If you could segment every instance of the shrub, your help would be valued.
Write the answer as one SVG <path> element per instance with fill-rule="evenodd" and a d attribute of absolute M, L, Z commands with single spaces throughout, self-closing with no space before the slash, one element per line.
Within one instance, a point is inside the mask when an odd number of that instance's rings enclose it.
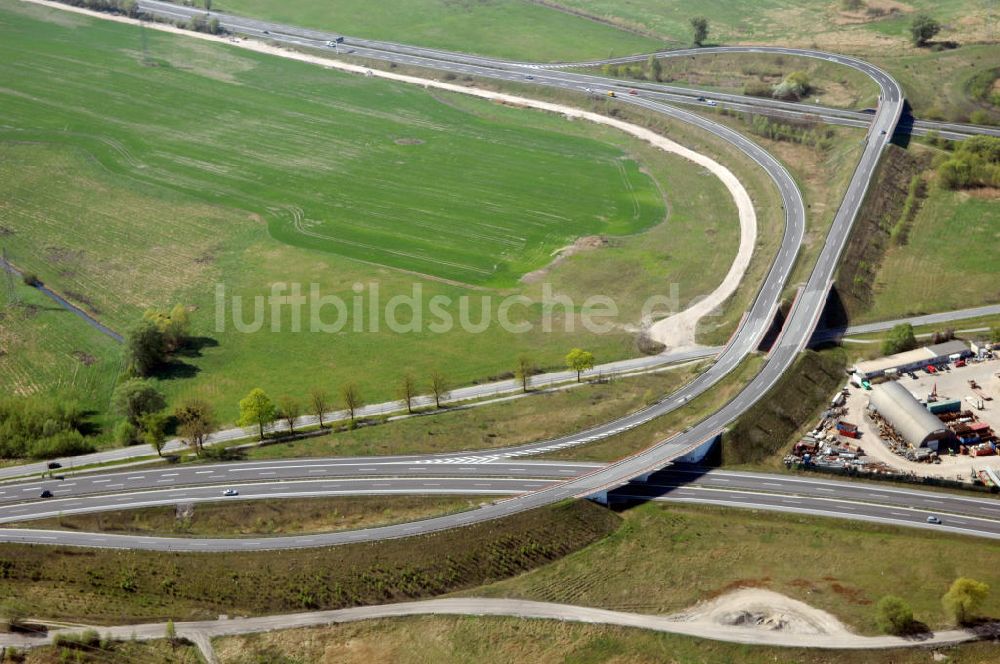
<path fill-rule="evenodd" d="M 912 629 L 913 623 L 913 613 L 911 608 L 905 601 L 898 597 L 889 595 L 881 598 L 876 605 L 876 621 L 880 629 L 885 633 L 898 635 L 906 633 Z"/>

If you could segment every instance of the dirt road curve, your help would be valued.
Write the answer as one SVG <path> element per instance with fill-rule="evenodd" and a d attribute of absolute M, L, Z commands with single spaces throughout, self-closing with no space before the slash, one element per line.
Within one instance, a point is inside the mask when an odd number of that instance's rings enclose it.
<path fill-rule="evenodd" d="M 175 623 L 177 635 L 192 639 L 205 651 L 211 638 L 294 628 L 312 627 L 371 619 L 426 615 L 457 616 L 493 616 L 558 620 L 638 628 L 743 644 L 831 649 L 878 649 L 919 646 L 941 646 L 976 640 L 997 632 L 998 625 L 977 630 L 948 630 L 911 639 L 891 636 L 861 636 L 852 633 L 832 615 L 774 592 L 756 589 L 741 589 L 678 614 L 667 616 L 646 615 L 551 603 L 506 599 L 464 598 L 439 599 L 327 611 L 259 617 Z M 99 628 L 100 632 L 113 638 L 146 640 L 164 638 L 166 623 Z M 32 637 L 14 634 L 0 634 L 0 646 L 32 647 L 50 643 L 55 631 L 46 636 Z"/>

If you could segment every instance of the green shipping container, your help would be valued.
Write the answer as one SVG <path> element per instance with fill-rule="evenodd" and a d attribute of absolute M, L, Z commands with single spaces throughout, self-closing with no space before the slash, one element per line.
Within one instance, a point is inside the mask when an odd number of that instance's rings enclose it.
<path fill-rule="evenodd" d="M 961 400 L 948 400 L 929 403 L 926 405 L 929 412 L 933 414 L 956 412 L 961 410 Z"/>

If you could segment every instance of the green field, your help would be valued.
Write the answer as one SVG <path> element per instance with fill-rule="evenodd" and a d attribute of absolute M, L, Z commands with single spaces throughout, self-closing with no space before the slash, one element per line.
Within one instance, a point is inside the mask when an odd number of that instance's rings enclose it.
<path fill-rule="evenodd" d="M 862 317 L 866 320 L 883 320 L 995 303 L 1000 301 L 1000 222 L 1000 203 L 995 195 L 932 189 L 912 224 L 906 245 L 890 247 L 879 270 L 875 287 L 874 307 Z M 959 322 L 953 326 L 961 327 L 965 325 Z"/>
<path fill-rule="evenodd" d="M 25 286 L 18 277 L 15 282 L 16 305 L 8 302 L 6 287 L 0 287 L 0 386 L 5 394 L 20 396 L 43 395 L 77 403 L 84 409 L 102 413 L 107 407 L 120 366 L 121 350 L 118 343 L 91 327 L 78 317 L 62 308 L 36 289 Z M 0 270 L 0 279 L 6 278 Z"/>
<path fill-rule="evenodd" d="M 623 513 L 625 524 L 603 540 L 541 569 L 487 587 L 466 591 L 464 595 L 518 598 L 574 604 L 643 613 L 673 613 L 738 587 L 763 587 L 779 592 L 830 612 L 861 633 L 876 633 L 874 603 L 885 594 L 897 594 L 912 605 L 915 618 L 935 629 L 950 625 L 939 600 L 955 578 L 967 575 L 1000 588 L 1000 569 L 982 562 L 998 558 L 1000 544 L 993 540 L 913 529 L 875 526 L 858 522 L 755 511 L 647 503 Z M 993 591 L 982 608 L 985 616 L 1000 614 L 1000 593 Z M 899 561 L 899 552 L 905 551 L 909 560 L 920 560 L 920 564 Z"/>
<path fill-rule="evenodd" d="M 196 395 L 212 401 L 224 422 L 235 418 L 236 400 L 257 384 L 272 394 L 304 395 L 307 387 L 358 380 L 368 401 L 395 397 L 394 384 L 405 370 L 424 377 L 434 368 L 446 369 L 454 385 L 509 372 L 517 355 L 528 351 L 540 366 L 558 367 L 570 346 L 588 346 L 602 362 L 635 354 L 633 335 L 620 327 L 596 337 L 577 324 L 572 332 L 510 334 L 493 325 L 482 334 L 374 331 L 354 334 L 352 321 L 338 334 L 291 333 L 288 317 L 277 334 L 267 324 L 256 335 L 215 329 L 215 284 L 247 300 L 268 294 L 274 283 L 299 283 L 350 302 L 359 283 L 368 295 L 376 283 L 383 298 L 410 293 L 416 280 L 430 297 L 469 298 L 474 322 L 484 295 L 526 293 L 533 303 L 513 313 L 537 324 L 542 315 L 539 282 L 514 288 L 521 273 L 551 261 L 551 251 L 582 235 L 606 235 L 607 247 L 578 254 L 550 271 L 551 281 L 574 298 L 577 308 L 555 318 L 577 318 L 582 299 L 599 292 L 620 301 L 623 323 L 631 323 L 642 299 L 676 281 L 684 303 L 716 286 L 736 251 L 735 207 L 720 183 L 684 161 L 606 128 L 448 94 L 331 72 L 321 68 L 174 36 L 3 0 L 0 12 L 5 38 L 0 46 L 5 126 L 0 133 L 0 225 L 12 260 L 120 332 L 129 328 L 145 308 L 184 303 L 191 308 L 197 347 L 159 377 L 168 396 Z M 307 232 L 333 229 L 347 214 L 352 232 L 378 241 L 371 251 L 294 233 L 296 218 Z M 459 285 L 477 280 L 480 285 L 509 287 L 499 293 Z M 708 237 L 714 249 L 709 256 L 700 250 Z"/>
<path fill-rule="evenodd" d="M 223 0 L 212 7 L 228 12 L 310 27 L 325 28 L 353 36 L 422 45 L 457 51 L 477 50 L 483 53 L 517 60 L 557 61 L 628 55 L 656 50 L 662 45 L 657 39 L 630 33 L 586 18 L 576 17 L 526 0 L 412 0 L 371 3 L 364 0 L 338 0 L 334 2 L 318 2 L 314 0 Z"/>

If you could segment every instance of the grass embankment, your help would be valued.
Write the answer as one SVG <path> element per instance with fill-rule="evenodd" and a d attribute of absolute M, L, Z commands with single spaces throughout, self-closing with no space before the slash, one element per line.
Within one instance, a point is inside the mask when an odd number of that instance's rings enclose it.
<path fill-rule="evenodd" d="M 914 529 L 884 527 L 840 520 L 726 509 L 648 503 L 622 513 L 624 524 L 615 534 L 557 562 L 527 574 L 462 594 L 559 602 L 646 613 L 671 613 L 740 587 L 753 586 L 777 591 L 829 612 L 862 633 L 876 632 L 874 602 L 887 593 L 901 596 L 912 605 L 916 619 L 935 629 L 949 625 L 939 600 L 955 578 L 968 575 L 998 588 L 1000 569 L 983 561 L 996 560 L 1000 547 L 996 541 Z M 983 607 L 983 615 L 1000 615 L 1000 593 L 992 593 Z"/>
<path fill-rule="evenodd" d="M 3 192 L 10 204 L 0 218 L 13 259 L 114 327 L 125 330 L 146 307 L 188 303 L 201 347 L 162 376 L 161 386 L 173 400 L 186 395 L 206 398 L 226 421 L 235 416 L 235 401 L 258 384 L 272 395 L 304 395 L 309 386 L 357 379 L 368 401 L 394 397 L 398 374 L 446 367 L 454 385 L 510 371 L 518 354 L 529 352 L 541 366 L 559 366 L 568 348 L 583 345 L 604 362 L 635 353 L 633 335 L 621 330 L 594 336 L 577 324 L 573 332 L 543 333 L 540 301 L 511 311 L 537 324 L 532 334 L 508 334 L 494 325 L 481 334 L 421 332 L 395 335 L 382 324 L 377 332 L 353 333 L 352 307 L 340 334 L 293 333 L 287 308 L 280 333 L 271 333 L 269 311 L 260 333 L 216 332 L 214 284 L 225 283 L 227 296 L 243 296 L 244 320 L 251 320 L 252 297 L 267 295 L 273 283 L 317 284 L 321 293 L 353 302 L 352 284 L 378 284 L 383 304 L 391 295 L 410 293 L 414 276 L 343 258 L 349 256 L 405 268 L 412 259 L 436 277 L 451 276 L 456 264 L 488 271 L 482 282 L 514 284 L 519 271 L 546 263 L 552 250 L 579 235 L 607 232 L 612 246 L 568 259 L 549 274 L 556 287 L 574 283 L 573 296 L 608 292 L 635 309 L 633 296 L 662 292 L 664 283 L 677 282 L 685 302 L 713 287 L 733 258 L 737 233 L 732 202 L 719 182 L 680 160 L 589 124 L 457 98 L 151 31 L 141 40 L 139 29 L 4 0 L 0 10 L 6 29 L 3 47 L 7 86 L 7 133 L 1 146 Z M 295 243 L 312 241 L 290 235 L 299 216 L 310 232 L 330 233 L 340 223 L 353 243 L 363 231 L 383 234 L 374 245 L 402 253 L 365 256 L 367 249 L 324 241 L 323 251 L 274 241 L 268 231 Z M 478 322 L 482 292 L 419 277 L 425 296 L 470 297 L 471 320 Z M 647 229 L 663 216 L 662 191 L 670 202 L 670 220 L 634 237 L 614 236 Z M 538 284 L 502 291 L 537 296 Z M 392 116 L 371 111 L 390 103 Z M 696 251 L 709 237 L 714 251 Z M 412 209 L 435 210 L 414 219 Z M 587 260 L 598 255 L 593 277 Z M 327 307 L 324 322 L 337 318 Z"/>
<path fill-rule="evenodd" d="M 436 0 L 413 0 L 381 2 L 376 7 L 362 0 L 346 0 L 318 5 L 310 0 L 290 0 L 279 5 L 263 0 L 226 0 L 218 6 L 218 10 L 304 26 L 337 30 L 352 36 L 422 45 L 451 50 L 481 53 L 524 61 L 555 61 L 617 56 L 654 51 L 662 46 L 656 39 L 626 31 L 582 17 L 572 16 L 537 3 L 520 0 L 493 0 L 489 2 L 455 3 Z"/>
<path fill-rule="evenodd" d="M 850 323 L 890 319 L 995 303 L 1000 300 L 1000 264 L 994 259 L 1000 252 L 1000 238 L 995 231 L 1000 215 L 996 192 L 992 190 L 952 191 L 940 187 L 930 166 L 936 150 L 912 142 L 906 150 L 893 146 L 886 153 L 854 228 L 837 276 L 836 287 Z M 952 326 L 968 326 L 963 321 Z"/>
<path fill-rule="evenodd" d="M 808 280 L 817 258 L 825 243 L 828 231 L 839 208 L 863 150 L 864 130 L 850 128 L 771 121 L 778 130 L 787 130 L 790 137 L 803 132 L 811 132 L 814 138 L 811 143 L 807 140 L 780 140 L 763 135 L 753 129 L 752 119 L 745 115 L 716 110 L 708 114 L 711 119 L 748 135 L 782 163 L 794 179 L 802 195 L 806 208 L 806 230 L 784 295 L 789 302 L 795 295 L 795 288 Z"/>
<path fill-rule="evenodd" d="M 144 664 L 198 664 L 204 661 L 195 645 L 187 643 L 158 640 L 156 641 L 117 641 L 102 643 L 98 647 L 86 646 L 50 646 L 35 648 L 24 652 L 24 659 L 20 660 L 9 657 L 6 661 L 15 662 L 22 661 L 26 664 L 63 664 L 67 662 L 73 662 L 81 664 L 112 664 L 120 662 L 140 662 Z"/>
<path fill-rule="evenodd" d="M 742 53 L 707 53 L 686 57 L 664 58 L 660 60 L 661 73 L 658 82 L 672 85 L 736 94 L 761 94 L 770 98 L 772 88 L 793 72 L 806 72 L 812 87 L 805 101 L 834 107 L 859 108 L 874 106 L 877 102 L 878 88 L 871 78 L 851 68 L 819 59 L 785 55 Z M 645 62 L 620 67 L 608 66 L 589 70 L 594 73 L 632 78 L 636 68 L 642 69 L 636 80 L 656 81 L 650 79 Z"/>
<path fill-rule="evenodd" d="M 255 535 L 286 535 L 329 532 L 379 526 L 416 520 L 475 508 L 491 499 L 479 497 L 442 496 L 358 496 L 352 497 L 314 498 L 276 500 L 250 500 L 231 503 L 192 503 L 189 510 L 181 510 L 174 506 L 156 507 L 64 516 L 19 524 L 13 527 L 74 530 L 96 532 L 198 537 L 219 537 Z"/>
<path fill-rule="evenodd" d="M 627 414 L 678 388 L 697 374 L 697 366 L 689 366 L 669 371 L 618 379 L 603 383 L 595 382 L 571 389 L 548 392 L 494 404 L 444 411 L 326 435 L 246 449 L 244 455 L 249 459 L 327 456 L 365 456 L 422 453 L 426 454 L 503 447 L 543 440 L 578 431 Z"/>
<path fill-rule="evenodd" d="M 710 390 L 668 414 L 624 433 L 591 443 L 541 455 L 536 458 L 607 462 L 614 461 L 642 450 L 679 432 L 705 418 L 734 396 L 759 372 L 764 360 L 762 356 L 754 354 L 750 356 Z"/>
<path fill-rule="evenodd" d="M 428 597 L 488 583 L 557 559 L 614 531 L 620 520 L 614 513 L 587 501 L 574 501 L 531 511 L 501 520 L 425 536 L 323 549 L 255 553 L 189 554 L 7 545 L 0 546 L 0 568 L 3 572 L 3 597 L 16 597 L 29 606 L 35 618 L 112 624 L 127 620 L 215 618 L 219 614 L 255 615 L 311 609 L 333 608 Z"/>
<path fill-rule="evenodd" d="M 64 402 L 76 402 L 85 410 L 100 412 L 107 408 L 120 365 L 121 351 L 119 344 L 58 305 L 36 289 L 26 286 L 17 277 L 14 292 L 20 304 L 8 303 L 6 287 L 0 287 L 0 387 L 5 395 L 27 396 L 36 395 L 52 397 Z M 6 278 L 0 267 L 0 281 Z M 5 239 L 0 231 L 0 244 Z"/>
<path fill-rule="evenodd" d="M 724 465 L 758 464 L 769 461 L 766 465 L 777 467 L 781 454 L 797 433 L 812 428 L 834 392 L 845 382 L 846 353 L 838 348 L 818 352 L 807 350 L 797 360 L 793 366 L 761 400 L 735 422 L 723 436 L 722 459 Z"/>
<path fill-rule="evenodd" d="M 870 651 L 831 651 L 739 645 L 633 629 L 555 621 L 488 617 L 419 617 L 370 621 L 317 628 L 278 631 L 255 635 L 213 639 L 214 650 L 224 664 L 257 664 L 264 662 L 296 664 L 321 661 L 325 658 L 344 664 L 368 664 L 373 661 L 406 664 L 439 664 L 475 662 L 482 664 L 504 664 L 517 661 L 544 664 L 642 662 L 679 662 L 705 664 L 772 664 L 776 662 L 795 662 L 799 664 L 926 664 L 932 657 L 925 649 L 914 648 Z M 937 649 L 952 664 L 984 664 L 994 657 L 996 644 L 984 643 Z"/>

